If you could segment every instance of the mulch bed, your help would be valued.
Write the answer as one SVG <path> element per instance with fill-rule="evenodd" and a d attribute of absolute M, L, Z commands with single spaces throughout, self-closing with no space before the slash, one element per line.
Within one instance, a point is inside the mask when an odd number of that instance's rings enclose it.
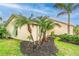
<path fill-rule="evenodd" d="M 30 41 L 23 41 L 20 43 L 20 49 L 21 49 L 21 51 L 24 54 L 25 57 L 27 55 L 27 56 L 56 56 L 57 51 L 59 50 L 57 48 L 55 44 L 53 39 L 49 39 L 47 42 L 45 42 L 41 45 L 41 47 L 39 47 L 38 49 L 37 48 L 35 48 L 37 45 L 33 45 L 33 42 L 30 42 Z M 30 43 L 30 44 L 29 43 Z M 29 44 L 29 45 L 28 45 Z"/>

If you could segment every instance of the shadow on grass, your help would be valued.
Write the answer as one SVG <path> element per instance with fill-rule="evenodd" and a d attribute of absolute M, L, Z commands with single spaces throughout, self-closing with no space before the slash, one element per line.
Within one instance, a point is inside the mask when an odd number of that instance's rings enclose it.
<path fill-rule="evenodd" d="M 25 55 L 30 56 L 56 56 L 56 54 L 58 51 L 57 47 L 55 45 L 54 40 L 51 39 L 49 40 L 48 41 L 43 43 L 44 44 L 40 45 L 42 46 L 37 49 L 37 47 L 36 49 L 37 45 L 33 45 L 33 42 L 27 41 L 22 41 L 20 44 L 20 49 L 24 56 L 27 56 Z M 30 44 L 29 45 L 29 43 L 30 43 Z"/>

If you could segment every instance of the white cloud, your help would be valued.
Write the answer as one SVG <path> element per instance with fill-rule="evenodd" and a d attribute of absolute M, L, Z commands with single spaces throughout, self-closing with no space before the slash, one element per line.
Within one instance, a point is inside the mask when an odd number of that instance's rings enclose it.
<path fill-rule="evenodd" d="M 48 14 L 48 12 L 38 9 L 35 9 L 30 7 L 26 7 L 25 10 L 35 12 L 43 14 Z"/>
<path fill-rule="evenodd" d="M 34 9 L 33 7 L 29 6 L 21 6 L 17 4 L 12 3 L 14 4 L 8 3 L 10 4 L 6 3 L 1 3 L 0 6 L 9 7 L 7 8 L 12 8 L 19 9 L 18 12 L 22 12 L 23 10 L 26 11 L 24 10 L 29 11 L 30 11 L 34 13 L 35 12 L 46 15 L 51 14 L 51 13 L 47 11 L 49 8 L 45 9 L 46 8 L 42 9 Z M 39 6 L 42 7 L 44 7 L 44 5 Z"/>
<path fill-rule="evenodd" d="M 24 7 L 17 4 L 12 4 L 8 3 L 10 4 L 4 3 L 6 4 L 3 3 L 1 4 L 0 5 L 0 6 L 9 7 L 10 8 L 14 8 L 21 9 L 29 11 L 36 12 L 44 14 L 47 14 L 47 12 L 37 9 L 32 8 L 29 6 Z"/>
<path fill-rule="evenodd" d="M 10 4 L 4 3 L 6 4 L 1 3 L 0 6 L 9 7 L 9 8 L 13 8 L 24 9 L 22 7 L 16 4 Z"/>

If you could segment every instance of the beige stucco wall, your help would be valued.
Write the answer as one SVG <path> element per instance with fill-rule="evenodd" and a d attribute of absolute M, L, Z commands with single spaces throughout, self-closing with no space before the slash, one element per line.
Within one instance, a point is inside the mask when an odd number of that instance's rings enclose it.
<path fill-rule="evenodd" d="M 14 28 L 14 24 L 13 24 L 16 19 L 15 17 L 7 26 L 6 28 L 11 35 L 11 37 L 16 38 L 22 40 L 30 40 L 26 38 L 30 35 L 27 28 L 27 25 L 25 25 L 20 28 L 18 28 L 18 35 L 15 37 L 13 34 Z M 54 31 L 54 33 L 58 35 L 62 34 L 67 33 L 67 25 L 62 23 L 58 23 L 62 26 L 61 27 L 55 26 L 55 28 L 51 30 L 50 29 L 47 33 L 48 35 L 52 32 L 50 31 Z M 32 30 L 32 34 L 35 41 L 38 40 L 37 37 L 38 36 L 37 33 L 37 27 L 35 26 L 31 26 Z M 73 34 L 73 27 L 71 25 L 71 32 L 69 33 Z"/>
<path fill-rule="evenodd" d="M 67 25 L 66 24 L 58 23 L 62 26 L 60 27 L 56 26 L 54 29 L 55 34 L 59 34 L 58 35 L 62 34 L 67 33 L 68 29 L 67 31 Z M 73 28 L 74 27 L 70 26 L 70 34 L 73 34 Z"/>
<path fill-rule="evenodd" d="M 30 35 L 27 28 L 27 24 L 23 26 L 20 28 L 18 28 L 18 35 L 15 37 L 13 33 L 14 29 L 14 22 L 16 19 L 15 17 L 6 27 L 7 30 L 10 34 L 12 38 L 14 38 L 22 40 L 28 40 L 26 41 L 30 40 L 26 37 L 30 36 Z M 35 26 L 31 26 L 32 32 L 33 37 L 36 42 L 37 39 L 37 27 Z"/>
<path fill-rule="evenodd" d="M 22 26 L 22 27 L 18 29 L 18 33 L 17 38 L 22 40 L 26 40 L 29 41 L 28 36 L 30 36 L 29 31 L 28 33 L 27 25 L 26 25 Z M 32 34 L 35 41 L 37 40 L 37 27 L 35 26 L 30 26 L 32 30 Z"/>
<path fill-rule="evenodd" d="M 18 28 L 18 32 L 17 39 L 25 40 L 29 40 L 27 37 L 30 35 L 27 29 L 27 25 L 25 25 L 20 28 Z"/>
<path fill-rule="evenodd" d="M 14 37 L 13 33 L 14 29 L 14 24 L 13 24 L 16 19 L 15 17 L 6 27 L 7 31 L 10 33 L 11 37 Z"/>
<path fill-rule="evenodd" d="M 55 29 L 49 30 L 48 34 L 50 34 L 50 32 L 54 31 L 55 34 L 58 35 L 67 33 L 67 25 L 62 23 L 56 22 L 57 23 L 62 27 L 56 26 L 53 28 Z M 70 34 L 73 35 L 73 26 L 70 26 Z"/>

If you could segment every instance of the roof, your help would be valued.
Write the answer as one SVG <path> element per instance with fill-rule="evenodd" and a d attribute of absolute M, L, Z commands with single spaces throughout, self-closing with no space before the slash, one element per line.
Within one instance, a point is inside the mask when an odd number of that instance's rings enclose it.
<path fill-rule="evenodd" d="M 67 25 L 69 24 L 67 23 L 56 20 L 53 19 L 53 21 L 54 21 Z M 69 25 L 74 27 L 74 25 L 71 24 Z"/>
<path fill-rule="evenodd" d="M 12 14 L 9 18 L 5 25 L 6 27 L 10 22 L 10 21 L 14 20 L 12 19 L 16 17 L 16 19 L 19 15 L 20 16 L 22 15 Z"/>
<path fill-rule="evenodd" d="M 12 22 L 13 18 L 15 18 L 16 16 L 16 19 L 19 15 L 20 16 L 22 15 L 12 14 L 5 25 L 7 26 L 10 22 L 11 20 Z M 65 24 L 66 25 L 68 25 L 67 23 L 56 20 L 52 19 L 54 21 Z M 69 25 L 71 26 L 75 27 L 74 26 L 74 25 Z"/>

